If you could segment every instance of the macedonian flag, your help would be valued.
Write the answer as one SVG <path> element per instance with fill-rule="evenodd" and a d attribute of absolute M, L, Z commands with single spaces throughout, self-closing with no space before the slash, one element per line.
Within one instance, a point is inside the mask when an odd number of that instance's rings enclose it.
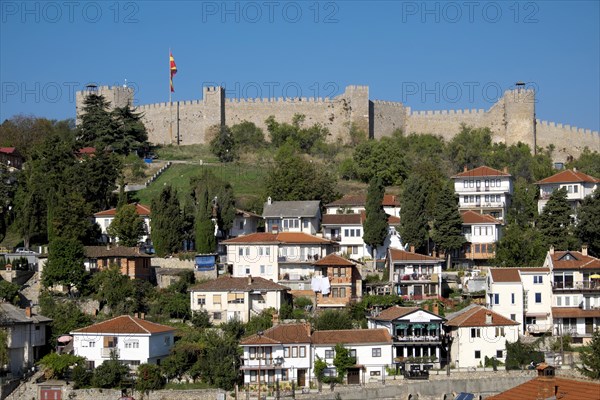
<path fill-rule="evenodd" d="M 177 67 L 175 62 L 172 53 L 170 53 L 170 88 L 171 92 L 174 92 L 173 79 L 173 78 L 177 72 Z"/>

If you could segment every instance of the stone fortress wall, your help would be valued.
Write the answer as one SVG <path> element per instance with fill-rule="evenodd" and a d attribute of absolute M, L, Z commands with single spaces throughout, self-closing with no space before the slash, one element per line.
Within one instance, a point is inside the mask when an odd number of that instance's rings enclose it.
<path fill-rule="evenodd" d="M 569 156 L 577 157 L 586 146 L 593 150 L 600 151 L 600 136 L 598 132 L 535 119 L 535 94 L 533 90 L 525 89 L 508 90 L 489 110 L 453 110 L 415 111 L 399 102 L 369 100 L 369 86 L 348 86 L 343 93 L 333 98 L 288 98 L 238 99 L 226 98 L 224 87 L 204 87 L 202 100 L 174 102 L 171 108 L 168 102 L 137 106 L 137 110 L 145 115 L 143 120 L 148 130 L 150 142 L 157 144 L 177 143 L 177 115 L 179 115 L 179 132 L 180 144 L 206 143 L 208 130 L 213 126 L 225 124 L 230 126 L 245 121 L 251 121 L 266 131 L 265 120 L 272 115 L 280 122 L 291 122 L 295 114 L 304 114 L 306 127 L 318 122 L 330 130 L 330 141 L 341 139 L 346 142 L 351 125 L 368 132 L 373 139 L 389 136 L 397 129 L 402 129 L 405 133 L 432 134 L 439 135 L 448 140 L 458 133 L 462 124 L 478 127 L 490 127 L 494 141 L 510 145 L 521 141 L 533 148 L 537 146 L 544 148 L 552 143 L 555 147 L 554 160 L 565 162 Z M 103 94 L 112 105 L 121 106 L 129 102 L 133 105 L 133 92 L 132 88 L 103 86 L 98 88 L 98 94 Z M 77 92 L 77 116 L 81 113 L 85 92 Z"/>

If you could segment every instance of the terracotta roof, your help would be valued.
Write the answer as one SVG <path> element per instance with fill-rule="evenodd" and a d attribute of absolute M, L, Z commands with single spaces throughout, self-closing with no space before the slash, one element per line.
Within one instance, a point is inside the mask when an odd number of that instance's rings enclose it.
<path fill-rule="evenodd" d="M 123 315 L 115 318 L 72 331 L 71 333 L 88 333 L 111 334 L 150 334 L 175 331 L 174 327 L 159 324 L 127 315 Z"/>
<path fill-rule="evenodd" d="M 581 182 L 596 183 L 600 182 L 600 180 L 594 177 L 578 171 L 570 170 L 565 170 L 546 178 L 535 183 L 538 184 L 564 183 L 577 183 Z"/>
<path fill-rule="evenodd" d="M 330 240 L 300 232 L 281 232 L 277 234 L 271 233 L 252 233 L 223 241 L 221 242 L 226 244 L 245 243 L 272 243 L 276 244 L 281 243 L 307 243 L 320 244 L 331 243 Z"/>
<path fill-rule="evenodd" d="M 547 398 L 554 398 L 562 400 L 598 400 L 600 397 L 600 383 L 556 377 L 552 379 L 536 377 L 536 378 L 514 387 L 495 396 L 487 397 L 487 400 L 536 400 L 540 398 L 540 394 L 546 389 L 550 392 L 543 396 Z"/>
<path fill-rule="evenodd" d="M 503 223 L 490 215 L 480 213 L 470 210 L 461 213 L 462 221 L 463 219 L 463 224 L 481 224 L 485 223 L 490 224 L 488 223 L 497 224 L 501 224 Z"/>
<path fill-rule="evenodd" d="M 267 330 L 261 335 L 255 334 L 241 341 L 240 345 L 265 344 L 275 344 L 298 343 L 311 343 L 311 328 L 309 323 L 300 323 L 298 324 L 281 324 L 273 327 Z"/>
<path fill-rule="evenodd" d="M 77 149 L 77 153 L 81 155 L 88 154 L 95 154 L 96 150 L 96 148 L 94 147 L 84 147 L 78 150 Z"/>
<path fill-rule="evenodd" d="M 481 166 L 470 170 L 464 171 L 453 176 L 451 178 L 470 177 L 475 177 L 496 176 L 503 176 L 510 177 L 510 174 L 496 169 L 485 166 Z"/>
<path fill-rule="evenodd" d="M 395 216 L 391 215 L 388 214 L 388 225 L 396 225 L 400 223 L 400 218 Z"/>
<path fill-rule="evenodd" d="M 196 285 L 188 289 L 188 291 L 208 292 L 219 291 L 240 291 L 244 292 L 257 291 L 282 291 L 287 290 L 290 288 L 260 277 L 237 277 L 225 276 Z M 251 278 L 251 284 L 247 283 Z"/>
<path fill-rule="evenodd" d="M 11 154 L 15 152 L 16 150 L 16 148 L 14 147 L 0 147 L 0 153 Z"/>
<path fill-rule="evenodd" d="M 147 258 L 152 256 L 140 251 L 138 247 L 112 246 L 109 249 L 105 246 L 84 246 L 84 253 L 86 257 L 91 258 L 106 258 L 113 257 L 136 258 Z"/>
<path fill-rule="evenodd" d="M 142 205 L 138 203 L 135 203 L 136 209 L 136 213 L 141 216 L 147 216 L 151 215 L 151 211 L 149 207 L 147 206 Z M 95 217 L 115 216 L 116 214 L 117 208 L 112 208 L 114 209 L 105 210 L 94 214 Z"/>
<path fill-rule="evenodd" d="M 362 225 L 362 218 L 361 214 L 357 213 L 351 214 L 324 214 L 322 218 L 322 225 Z"/>
<path fill-rule="evenodd" d="M 517 269 L 521 272 L 534 272 L 532 273 L 541 272 L 550 272 L 550 269 L 546 267 L 526 267 Z"/>
<path fill-rule="evenodd" d="M 364 329 L 342 330 L 314 331 L 312 337 L 312 343 L 318 345 L 334 345 L 339 343 L 346 344 L 358 344 L 381 343 L 392 343 L 392 337 L 387 329 L 382 328 L 380 329 Z"/>
<path fill-rule="evenodd" d="M 303 297 L 314 298 L 316 297 L 316 293 L 314 291 L 310 290 L 290 290 L 290 295 L 294 297 Z"/>
<path fill-rule="evenodd" d="M 408 252 L 403 250 L 390 248 L 389 253 L 391 257 L 392 262 L 401 261 L 417 261 L 424 262 L 422 261 L 437 262 L 442 262 L 445 260 L 435 257 L 433 257 L 416 253 Z"/>
<path fill-rule="evenodd" d="M 591 256 L 587 256 L 578 251 L 556 251 L 552 256 L 551 254 L 553 269 L 600 269 L 600 259 Z M 571 258 L 568 260 L 565 258 Z"/>
<path fill-rule="evenodd" d="M 517 268 L 490 268 L 489 270 L 491 274 L 492 278 L 495 284 L 496 283 L 521 282 L 519 271 Z"/>
<path fill-rule="evenodd" d="M 397 305 L 388 308 L 384 310 L 378 315 L 370 319 L 376 320 L 391 321 L 397 319 L 414 312 L 422 309 L 418 307 L 402 307 Z"/>
<path fill-rule="evenodd" d="M 236 208 L 236 215 L 240 215 L 244 217 L 244 218 L 253 217 L 259 218 L 262 219 L 262 216 L 251 212 L 239 209 Z"/>
<path fill-rule="evenodd" d="M 355 264 L 347 259 L 344 258 L 338 255 L 332 253 L 314 263 L 313 265 L 318 266 L 354 266 Z"/>
<path fill-rule="evenodd" d="M 450 326 L 463 327 L 496 326 L 519 325 L 519 323 L 509 319 L 493 311 L 489 310 L 482 306 L 473 306 L 475 307 L 470 307 L 453 314 L 451 319 L 449 315 L 446 325 Z M 492 317 L 492 321 L 490 324 L 486 324 L 486 314 L 491 313 Z"/>
<path fill-rule="evenodd" d="M 553 318 L 571 318 L 569 317 L 575 318 L 596 317 L 600 317 L 600 309 L 584 310 L 578 307 L 552 307 L 552 312 Z"/>
<path fill-rule="evenodd" d="M 346 195 L 341 198 L 326 205 L 324 207 L 345 206 L 366 206 L 366 195 Z M 398 199 L 398 196 L 390 194 L 384 194 L 384 198 L 382 200 L 382 206 L 396 207 L 401 205 Z"/>

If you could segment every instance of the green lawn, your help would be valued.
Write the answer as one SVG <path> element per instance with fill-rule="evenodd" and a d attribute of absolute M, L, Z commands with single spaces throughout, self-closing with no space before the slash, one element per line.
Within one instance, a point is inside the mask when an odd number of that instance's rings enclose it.
<path fill-rule="evenodd" d="M 253 198 L 259 198 L 263 195 L 264 189 L 264 179 L 267 173 L 266 169 L 250 165 L 231 163 L 233 164 L 226 164 L 202 165 L 196 164 L 174 164 L 169 168 L 154 182 L 148 187 L 136 193 L 135 198 L 139 203 L 150 205 L 154 197 L 157 196 L 165 185 L 169 184 L 177 190 L 181 202 L 189 192 L 189 183 L 191 177 L 199 175 L 203 168 L 211 170 L 217 176 L 224 180 L 229 182 L 233 187 L 236 198 L 240 200 L 242 204 Z"/>

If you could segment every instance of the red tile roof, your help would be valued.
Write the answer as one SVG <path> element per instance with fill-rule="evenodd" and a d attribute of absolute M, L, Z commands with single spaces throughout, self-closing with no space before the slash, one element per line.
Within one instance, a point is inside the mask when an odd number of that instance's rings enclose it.
<path fill-rule="evenodd" d="M 509 319 L 493 311 L 489 310 L 482 306 L 474 306 L 474 307 L 465 309 L 463 312 L 454 313 L 455 316 L 449 319 L 445 324 L 449 326 L 464 327 L 500 326 L 519 325 L 519 323 Z M 491 313 L 492 317 L 492 322 L 489 324 L 486 323 L 486 314 Z"/>
<path fill-rule="evenodd" d="M 240 215 L 244 217 L 245 218 L 253 217 L 257 218 L 262 219 L 262 216 L 249 211 L 247 211 L 239 209 L 236 208 L 236 215 Z"/>
<path fill-rule="evenodd" d="M 402 307 L 395 305 L 397 306 L 390 307 L 384 310 L 378 315 L 370 319 L 384 321 L 390 321 L 401 318 L 410 314 L 417 311 L 421 311 L 425 312 L 429 314 L 435 315 L 441 318 L 440 316 L 430 312 L 418 307 Z"/>
<path fill-rule="evenodd" d="M 519 271 L 517 268 L 490 268 L 489 270 L 493 279 L 494 283 L 521 282 Z"/>
<path fill-rule="evenodd" d="M 327 214 L 323 215 L 322 220 L 322 225 L 362 225 L 362 218 L 361 214 L 357 213 L 351 214 Z"/>
<path fill-rule="evenodd" d="M 452 178 L 469 177 L 475 177 L 496 176 L 504 176 L 508 177 L 512 176 L 508 173 L 495 169 L 485 166 L 481 166 L 470 170 L 464 171 L 453 176 Z"/>
<path fill-rule="evenodd" d="M 600 259 L 591 256 L 587 256 L 578 251 L 555 251 L 553 255 L 551 255 L 553 267 L 553 269 L 594 269 L 592 270 L 600 269 Z M 571 258 L 568 260 L 565 258 Z"/>
<path fill-rule="evenodd" d="M 415 253 L 408 252 L 403 250 L 390 248 L 389 251 L 391 258 L 391 262 L 402 261 L 417 261 L 421 262 L 425 261 L 432 262 L 443 262 L 444 260 L 439 258 Z"/>
<path fill-rule="evenodd" d="M 151 215 L 151 211 L 149 207 L 138 203 L 135 203 L 136 209 L 136 213 L 140 216 L 149 216 Z M 116 214 L 117 208 L 112 208 L 114 209 L 105 210 L 94 214 L 95 217 L 105 217 L 110 216 L 114 217 Z"/>
<path fill-rule="evenodd" d="M 188 289 L 190 291 L 206 292 L 227 291 L 240 291 L 244 292 L 259 291 L 284 291 L 290 288 L 260 277 L 237 277 L 225 276 L 196 285 Z"/>
<path fill-rule="evenodd" d="M 539 184 L 562 183 L 577 183 L 581 182 L 596 183 L 600 182 L 600 180 L 594 177 L 578 171 L 570 170 L 565 170 L 546 178 L 535 183 Z"/>
<path fill-rule="evenodd" d="M 76 152 L 81 155 L 87 154 L 87 155 L 91 154 L 95 154 L 96 150 L 96 148 L 94 147 L 83 147 Z"/>
<path fill-rule="evenodd" d="M 343 206 L 366 206 L 366 195 L 346 195 L 341 198 L 324 206 L 326 207 Z M 397 207 L 401 205 L 398 199 L 398 196 L 390 194 L 384 194 L 382 201 L 382 205 L 386 207 Z"/>
<path fill-rule="evenodd" d="M 123 315 L 115 318 L 72 331 L 71 333 L 87 333 L 110 334 L 151 334 L 175 331 L 175 328 L 168 326 L 155 323 L 127 315 Z"/>
<path fill-rule="evenodd" d="M 562 400 L 598 400 L 600 397 L 600 383 L 570 379 L 560 377 L 550 378 L 537 377 L 520 385 L 514 387 L 495 396 L 487 397 L 487 400 L 536 400 L 542 398 L 554 398 Z"/>
<path fill-rule="evenodd" d="M 140 251 L 139 247 L 112 246 L 108 248 L 105 246 L 84 246 L 84 252 L 85 256 L 89 258 L 112 258 L 116 257 L 131 258 L 148 258 L 152 257 L 152 256 Z"/>
<path fill-rule="evenodd" d="M 280 243 L 297 244 L 323 244 L 332 243 L 330 240 L 299 232 L 282 232 L 277 234 L 271 233 L 255 233 L 241 236 L 223 241 L 222 243 L 228 244 L 243 243 L 272 243 L 276 244 Z"/>
<path fill-rule="evenodd" d="M 355 264 L 349 260 L 342 257 L 338 255 L 332 253 L 314 263 L 313 265 L 318 266 L 354 266 Z"/>
<path fill-rule="evenodd" d="M 600 309 L 584 310 L 578 307 L 552 307 L 552 312 L 553 318 L 571 318 L 600 317 Z"/>
<path fill-rule="evenodd" d="M 463 219 L 463 224 L 484 224 L 482 223 L 490 224 L 488 223 L 497 224 L 502 224 L 502 222 L 496 219 L 490 215 L 480 213 L 470 210 L 461 213 L 462 221 Z"/>
<path fill-rule="evenodd" d="M 0 153 L 11 154 L 14 152 L 15 152 L 16 148 L 14 147 L 0 147 Z"/>
<path fill-rule="evenodd" d="M 309 323 L 301 323 L 299 324 L 281 324 L 273 327 L 267 330 L 261 335 L 255 334 L 241 341 L 240 345 L 267 344 L 276 344 L 299 343 L 311 343 L 311 328 Z"/>
<path fill-rule="evenodd" d="M 392 343 L 392 337 L 387 329 L 382 328 L 380 329 L 364 329 L 342 330 L 314 331 L 312 337 L 312 343 L 316 345 L 334 345 L 339 343 L 346 344 L 358 344 L 381 343 Z"/>

